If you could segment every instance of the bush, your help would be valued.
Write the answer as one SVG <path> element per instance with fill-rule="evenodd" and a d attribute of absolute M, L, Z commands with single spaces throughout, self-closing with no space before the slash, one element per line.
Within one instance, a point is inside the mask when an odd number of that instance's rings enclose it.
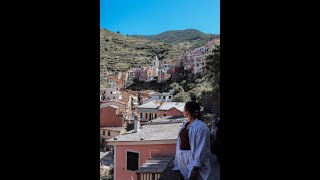
<path fill-rule="evenodd" d="M 113 180 L 114 178 L 114 169 L 113 165 L 111 165 L 109 170 L 108 173 L 104 174 L 105 175 L 100 176 L 100 180 Z"/>
<path fill-rule="evenodd" d="M 214 118 L 213 114 L 205 114 L 204 116 L 203 114 L 202 121 L 204 122 L 208 125 L 210 125 L 213 121 L 213 116 Z"/>

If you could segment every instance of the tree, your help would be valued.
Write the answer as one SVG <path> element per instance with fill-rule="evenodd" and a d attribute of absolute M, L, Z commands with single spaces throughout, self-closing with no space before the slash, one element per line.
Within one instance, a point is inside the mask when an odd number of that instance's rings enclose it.
<path fill-rule="evenodd" d="M 108 83 L 106 83 L 106 88 L 111 88 L 111 85 Z"/>
<path fill-rule="evenodd" d="M 212 113 L 218 116 L 219 118 L 220 112 L 220 46 L 218 45 L 213 51 L 211 55 L 207 56 L 206 61 L 206 67 L 207 72 L 205 76 L 205 79 L 212 84 L 212 90 L 204 93 L 202 101 L 202 105 L 203 105 L 205 111 L 208 112 Z"/>
<path fill-rule="evenodd" d="M 170 86 L 170 88 L 174 91 L 173 95 L 175 95 L 181 92 L 185 92 L 182 86 L 181 86 L 177 83 L 172 83 Z"/>
<path fill-rule="evenodd" d="M 110 172 L 100 175 L 100 180 L 113 180 L 114 178 L 114 167 L 111 163 L 109 171 Z"/>
<path fill-rule="evenodd" d="M 200 102 L 201 105 L 202 103 L 201 104 L 203 97 L 203 96 L 205 93 L 210 92 L 214 89 L 213 88 L 210 82 L 206 81 L 200 82 L 202 81 L 195 81 L 197 82 L 194 86 L 190 91 L 188 91 L 190 94 L 191 99 L 195 101 Z"/>
<path fill-rule="evenodd" d="M 110 166 L 109 175 L 113 177 L 114 175 L 114 167 L 112 163 Z"/>
<path fill-rule="evenodd" d="M 219 84 L 220 79 L 221 78 L 217 76 L 220 75 L 220 46 L 216 46 L 216 47 L 210 55 L 206 57 L 206 64 L 205 68 L 207 71 L 208 77 L 212 80 L 216 80 Z"/>
<path fill-rule="evenodd" d="M 190 96 L 188 92 L 181 92 L 179 93 L 173 97 L 173 101 L 176 102 L 187 102 L 191 100 Z"/>

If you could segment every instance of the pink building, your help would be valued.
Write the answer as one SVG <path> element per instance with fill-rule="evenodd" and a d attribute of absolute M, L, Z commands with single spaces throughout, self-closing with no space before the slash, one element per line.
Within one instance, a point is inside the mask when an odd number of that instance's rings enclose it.
<path fill-rule="evenodd" d="M 179 116 L 183 116 L 183 110 L 179 109 L 175 107 L 171 108 L 167 111 L 167 116 L 173 116 L 174 117 Z"/>
<path fill-rule="evenodd" d="M 148 77 L 147 74 L 148 67 L 143 67 L 141 68 L 136 70 L 135 74 L 135 78 L 139 80 L 140 81 L 146 81 Z"/>
<path fill-rule="evenodd" d="M 187 120 L 184 118 L 177 119 L 161 118 L 157 118 L 139 128 L 139 121 L 135 120 L 135 129 L 119 136 L 108 140 L 108 145 L 114 146 L 114 180 L 126 180 L 132 179 L 136 180 L 147 179 L 158 179 L 170 160 L 174 158 L 176 149 L 176 141 L 179 129 L 183 121 Z"/>
<path fill-rule="evenodd" d="M 111 88 L 118 89 L 116 90 L 121 90 L 123 87 L 123 82 L 121 77 L 121 73 L 120 75 L 118 74 L 111 74 L 106 77 L 108 83 L 110 84 Z"/>
<path fill-rule="evenodd" d="M 121 111 L 118 106 L 112 105 L 104 106 L 103 104 L 101 105 L 100 106 L 100 127 L 120 127 L 124 126 L 124 120 L 123 115 Z"/>
<path fill-rule="evenodd" d="M 183 116 L 183 112 L 185 104 L 186 103 L 174 102 L 165 102 L 159 107 L 158 116 L 158 117 L 175 116 Z"/>

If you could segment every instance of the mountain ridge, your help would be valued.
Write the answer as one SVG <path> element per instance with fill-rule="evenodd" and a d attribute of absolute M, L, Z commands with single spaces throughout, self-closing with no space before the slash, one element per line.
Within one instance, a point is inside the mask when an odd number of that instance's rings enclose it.
<path fill-rule="evenodd" d="M 140 34 L 129 35 L 127 36 L 140 39 L 144 39 L 154 41 L 167 43 L 174 44 L 178 44 L 190 50 L 202 46 L 212 39 L 220 37 L 220 34 L 208 34 L 200 31 L 196 29 L 187 29 L 183 30 L 169 30 L 158 34 L 152 35 L 138 35 Z"/>

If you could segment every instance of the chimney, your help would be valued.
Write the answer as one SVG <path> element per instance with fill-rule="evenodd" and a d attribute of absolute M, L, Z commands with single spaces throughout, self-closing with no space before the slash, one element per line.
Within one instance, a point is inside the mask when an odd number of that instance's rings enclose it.
<path fill-rule="evenodd" d="M 138 133 L 140 130 L 140 121 L 136 115 L 134 115 L 134 131 L 132 132 Z"/>

